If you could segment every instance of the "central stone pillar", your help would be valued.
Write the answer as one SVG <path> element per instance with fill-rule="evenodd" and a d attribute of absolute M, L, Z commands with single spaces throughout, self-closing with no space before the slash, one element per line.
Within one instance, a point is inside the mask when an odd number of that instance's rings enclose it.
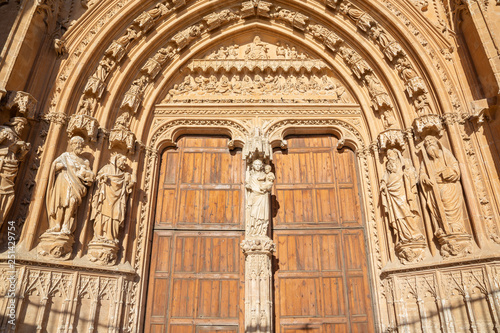
<path fill-rule="evenodd" d="M 272 281 L 272 267 L 271 258 L 275 248 L 275 244 L 269 236 L 269 229 L 271 212 L 270 195 L 274 182 L 275 176 L 269 163 L 272 158 L 272 150 L 267 137 L 263 136 L 259 128 L 255 128 L 253 136 L 247 139 L 243 152 L 243 156 L 247 161 L 245 183 L 246 192 L 245 239 L 241 242 L 241 247 L 245 256 L 245 332 L 260 333 L 272 332 L 273 320 Z"/>

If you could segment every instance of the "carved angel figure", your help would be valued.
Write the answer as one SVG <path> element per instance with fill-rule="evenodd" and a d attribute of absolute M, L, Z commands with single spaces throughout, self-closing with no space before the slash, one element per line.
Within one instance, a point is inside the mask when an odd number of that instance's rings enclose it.
<path fill-rule="evenodd" d="M 248 236 L 266 236 L 269 223 L 270 213 L 270 193 L 275 177 L 269 165 L 264 166 L 262 160 L 257 159 L 253 161 L 252 166 L 246 181 L 247 197 L 247 213 L 246 232 Z"/>
<path fill-rule="evenodd" d="M 118 242 L 118 233 L 120 228 L 123 224 L 125 217 L 127 200 L 135 183 L 135 177 L 130 173 L 125 171 L 127 159 L 123 154 L 116 154 L 111 157 L 110 163 L 101 168 L 97 175 L 97 185 L 96 190 L 93 196 L 91 220 L 94 220 L 94 236 L 93 241 L 102 241 L 116 243 Z"/>
<path fill-rule="evenodd" d="M 77 209 L 87 192 L 87 187 L 91 185 L 94 180 L 95 175 L 92 171 L 88 160 L 80 156 L 83 152 L 84 138 L 77 136 L 71 138 L 69 143 L 70 151 L 62 154 L 53 161 L 49 174 L 49 179 L 47 191 L 46 203 L 49 220 L 49 229 L 45 232 L 51 232 L 72 235 L 76 227 L 74 222 Z"/>
<path fill-rule="evenodd" d="M 387 153 L 386 171 L 381 181 L 380 185 L 382 197 L 382 204 L 389 223 L 393 229 L 397 239 L 397 243 L 408 243 L 425 239 L 418 227 L 418 223 L 417 184 L 417 180 L 416 171 L 409 161 L 403 158 L 400 152 L 395 149 L 390 149 Z"/>
<path fill-rule="evenodd" d="M 26 118 L 20 117 L 13 117 L 9 122 L 2 126 L 0 126 L 0 229 L 14 201 L 14 186 L 20 163 L 24 158 L 30 148 L 30 144 L 20 140 L 20 136 L 27 122 Z"/>

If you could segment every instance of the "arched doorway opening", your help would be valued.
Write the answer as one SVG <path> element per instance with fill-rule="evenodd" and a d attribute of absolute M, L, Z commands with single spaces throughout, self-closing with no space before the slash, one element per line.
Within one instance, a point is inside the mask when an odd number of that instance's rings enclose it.
<path fill-rule="evenodd" d="M 273 223 L 271 232 L 277 247 L 273 268 L 274 290 L 273 332 L 373 332 L 373 315 L 369 284 L 364 231 L 354 153 L 348 148 L 337 150 L 338 139 L 329 135 L 311 135 L 288 138 L 288 150 L 275 152 L 273 161 L 276 180 L 272 201 Z M 245 272 L 244 259 L 239 244 L 244 237 L 244 163 L 240 151 L 230 152 L 227 146 L 229 139 L 224 137 L 186 136 L 178 140 L 177 149 L 167 149 L 162 153 L 153 237 L 145 327 L 145 332 L 244 332 L 245 306 Z"/>

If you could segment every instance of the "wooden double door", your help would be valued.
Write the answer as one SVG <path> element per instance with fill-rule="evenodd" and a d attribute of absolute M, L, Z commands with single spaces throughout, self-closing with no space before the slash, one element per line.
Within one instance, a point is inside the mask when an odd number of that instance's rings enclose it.
<path fill-rule="evenodd" d="M 275 151 L 273 161 L 276 178 L 272 201 L 272 236 L 277 247 L 273 265 L 274 291 L 274 331 L 286 333 L 367 332 L 374 331 L 371 299 L 360 200 L 358 192 L 354 153 L 347 149 L 336 151 L 337 138 L 326 136 L 288 137 L 289 148 L 285 152 Z M 244 332 L 244 257 L 239 245 L 244 236 L 244 161 L 239 151 L 230 152 L 227 147 L 228 138 L 187 136 L 180 139 L 176 149 L 169 149 L 162 153 L 149 277 L 145 328 L 146 332 L 194 333 L 199 332 Z"/>

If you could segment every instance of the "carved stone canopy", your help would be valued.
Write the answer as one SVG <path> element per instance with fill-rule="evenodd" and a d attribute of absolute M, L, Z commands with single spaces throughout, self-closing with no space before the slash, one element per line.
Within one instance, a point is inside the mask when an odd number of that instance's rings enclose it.
<path fill-rule="evenodd" d="M 236 43 L 232 41 L 211 50 L 201 59 L 193 59 L 188 65 L 182 78 L 178 77 L 171 85 L 164 103 L 245 103 L 259 101 L 264 101 L 286 103 L 312 103 L 355 104 L 354 99 L 347 89 L 336 77 L 323 60 L 314 58 L 297 47 L 274 37 L 262 37 L 255 35 Z"/>

